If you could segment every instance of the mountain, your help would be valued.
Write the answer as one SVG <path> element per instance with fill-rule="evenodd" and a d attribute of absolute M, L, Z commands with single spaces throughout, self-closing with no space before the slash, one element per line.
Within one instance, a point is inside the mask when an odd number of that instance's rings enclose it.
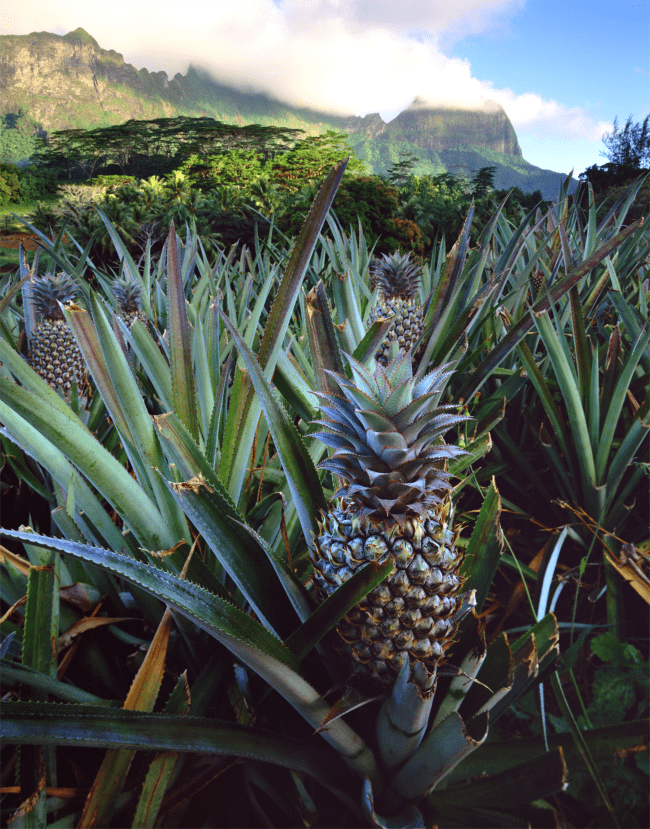
<path fill-rule="evenodd" d="M 319 111 L 292 107 L 261 93 L 247 93 L 214 81 L 207 73 L 191 66 L 186 75 L 178 74 L 170 80 L 164 71 L 150 72 L 125 63 L 122 55 L 112 50 L 104 50 L 82 27 L 63 36 L 42 32 L 18 36 L 0 35 L 0 87 L 3 91 L 0 103 L 0 115 L 24 111 L 47 132 L 66 129 L 110 126 L 131 119 L 150 119 L 182 115 L 207 116 L 226 122 L 243 124 L 256 123 L 302 128 L 313 133 L 333 127 L 332 117 L 321 117 Z"/>
<path fill-rule="evenodd" d="M 438 152 L 464 145 L 476 145 L 488 150 L 503 154 L 522 156 L 515 131 L 504 109 L 494 101 L 485 101 L 482 105 L 471 108 L 453 108 L 432 105 L 417 97 L 409 107 L 386 125 L 378 113 L 355 119 L 349 119 L 347 127 L 350 132 L 380 140 L 409 143 L 427 150 Z"/>
<path fill-rule="evenodd" d="M 374 173 L 383 174 L 406 151 L 420 159 L 415 174 L 454 172 L 470 174 L 483 166 L 496 166 L 495 185 L 499 188 L 518 186 L 525 191 L 541 190 L 544 198 L 555 198 L 563 175 L 528 164 L 523 158 L 514 129 L 501 105 L 489 101 L 473 109 L 438 108 L 418 98 L 394 119 L 386 124 L 377 112 L 363 117 L 342 115 L 308 107 L 296 107 L 260 92 L 240 90 L 219 82 L 199 67 L 190 66 L 185 76 L 179 73 L 170 79 L 165 72 L 150 72 L 125 63 L 122 54 L 104 49 L 81 27 L 63 36 L 46 32 L 0 36 L 0 117 L 25 113 L 45 132 L 65 129 L 107 126 L 127 121 L 186 115 L 211 117 L 224 122 L 242 125 L 253 123 L 298 128 L 311 135 L 334 129 L 348 133 L 350 144 Z"/>

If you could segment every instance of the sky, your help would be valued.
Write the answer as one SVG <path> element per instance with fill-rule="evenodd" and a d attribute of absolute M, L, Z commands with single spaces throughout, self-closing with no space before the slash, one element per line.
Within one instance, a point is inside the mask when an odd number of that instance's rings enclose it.
<path fill-rule="evenodd" d="M 538 167 L 577 175 L 590 165 L 606 163 L 602 135 L 612 130 L 615 116 L 622 125 L 630 114 L 637 123 L 650 113 L 650 4 L 618 0 L 43 0 L 0 0 L 0 34 L 27 34 L 35 30 L 64 34 L 81 26 L 105 49 L 114 49 L 137 68 L 185 74 L 190 63 L 205 68 L 220 81 L 270 93 L 289 103 L 360 115 L 377 112 L 388 122 L 418 97 L 434 103 L 471 106 L 488 99 L 501 103 L 515 128 L 525 159 Z"/>

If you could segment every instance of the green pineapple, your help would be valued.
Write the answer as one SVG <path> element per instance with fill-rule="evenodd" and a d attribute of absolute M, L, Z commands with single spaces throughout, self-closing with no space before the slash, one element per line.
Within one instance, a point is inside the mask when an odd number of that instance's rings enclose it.
<path fill-rule="evenodd" d="M 436 406 L 440 384 L 450 375 L 445 365 L 427 375 L 422 372 L 413 377 L 410 352 L 399 352 L 386 368 L 378 365 L 373 375 L 352 358 L 350 363 L 355 381 L 333 373 L 342 395 L 321 394 L 323 412 L 329 419 L 315 422 L 329 430 L 312 435 L 335 450 L 331 458 L 320 465 L 346 481 L 328 512 L 322 518 L 312 557 L 317 594 L 321 602 L 367 561 L 393 559 L 397 570 L 340 621 L 337 647 L 350 661 L 354 673 L 385 683 L 393 682 L 405 660 L 421 662 L 432 674 L 445 655 L 460 621 L 469 610 L 474 598 L 459 593 L 463 580 L 458 571 L 463 557 L 456 545 L 459 530 L 448 527 L 450 475 L 444 468 L 447 460 L 467 453 L 462 448 L 444 443 L 441 436 L 451 427 L 469 418 L 451 413 L 453 406 Z"/>
<path fill-rule="evenodd" d="M 54 389 L 61 389 L 68 395 L 75 380 L 79 391 L 82 394 L 87 385 L 87 374 L 84 359 L 78 347 L 71 329 L 65 319 L 60 306 L 72 302 L 77 298 L 78 290 L 72 278 L 63 273 L 57 275 L 51 274 L 31 281 L 31 295 L 37 321 L 30 338 L 29 347 L 29 363 L 45 381 Z"/>
<path fill-rule="evenodd" d="M 129 329 L 136 319 L 140 319 L 143 324 L 147 327 L 147 318 L 141 306 L 141 286 L 132 280 L 124 277 L 116 280 L 112 288 L 112 291 L 118 306 L 118 312 L 120 317 Z"/>
<path fill-rule="evenodd" d="M 411 253 L 403 254 L 396 252 L 390 255 L 384 254 L 382 258 L 372 262 L 369 269 L 373 284 L 379 288 L 379 299 L 371 314 L 369 322 L 373 323 L 379 318 L 395 317 L 394 323 L 387 336 L 378 349 L 375 359 L 384 366 L 388 363 L 388 352 L 392 342 L 397 342 L 400 350 L 407 351 L 412 350 L 423 331 L 423 312 L 419 300 L 419 289 L 421 277 L 421 267 L 411 259 Z"/>

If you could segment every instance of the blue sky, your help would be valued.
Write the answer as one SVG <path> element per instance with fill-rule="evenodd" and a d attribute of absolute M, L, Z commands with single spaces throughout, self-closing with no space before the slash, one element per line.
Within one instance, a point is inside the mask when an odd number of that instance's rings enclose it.
<path fill-rule="evenodd" d="M 435 103 L 470 106 L 490 98 L 503 105 L 516 130 L 525 159 L 539 167 L 578 174 L 588 165 L 604 163 L 602 137 L 617 116 L 622 124 L 630 113 L 639 122 L 650 112 L 650 4 L 617 0 L 292 0 L 51 0 L 24 0 L 11 4 L 5 1 L 0 12 L 0 34 L 26 34 L 35 30 L 63 34 L 81 25 L 106 49 L 115 49 L 138 68 L 185 73 L 190 62 L 203 66 L 224 81 L 264 90 L 289 102 L 362 115 L 378 111 L 388 121 L 418 96 Z"/>

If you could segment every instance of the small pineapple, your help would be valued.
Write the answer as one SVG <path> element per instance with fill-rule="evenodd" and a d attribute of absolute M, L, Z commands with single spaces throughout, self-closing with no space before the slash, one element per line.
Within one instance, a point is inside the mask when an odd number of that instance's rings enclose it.
<path fill-rule="evenodd" d="M 29 346 L 29 363 L 45 381 L 54 389 L 61 388 L 67 395 L 70 391 L 74 380 L 81 394 L 87 386 L 87 375 L 85 362 L 59 304 L 65 304 L 75 301 L 79 290 L 70 276 L 61 273 L 57 275 L 51 274 L 31 281 L 31 295 L 37 321 L 31 335 Z"/>
<path fill-rule="evenodd" d="M 379 299 L 369 318 L 372 324 L 379 318 L 396 317 L 387 337 L 380 346 L 374 358 L 385 367 L 388 361 L 388 353 L 391 342 L 397 341 L 400 350 L 406 351 L 411 350 L 422 333 L 423 327 L 423 314 L 418 295 L 422 269 L 411 258 L 411 253 L 403 254 L 396 252 L 390 255 L 384 254 L 382 258 L 371 263 L 369 270 L 374 285 L 379 288 Z"/>
<path fill-rule="evenodd" d="M 112 288 L 113 294 L 116 300 L 118 307 L 118 312 L 120 317 L 129 329 L 136 319 L 140 319 L 143 324 L 147 327 L 147 318 L 141 306 L 141 286 L 132 280 L 125 277 L 116 280 Z"/>
<path fill-rule="evenodd" d="M 458 572 L 463 555 L 456 545 L 459 530 L 448 527 L 450 475 L 444 468 L 447 460 L 466 453 L 462 448 L 444 443 L 442 435 L 452 426 L 470 418 L 451 413 L 453 406 L 436 407 L 439 386 L 450 374 L 445 365 L 427 375 L 422 372 L 413 376 L 410 352 L 399 352 L 386 368 L 378 365 L 373 375 L 352 358 L 350 362 L 354 381 L 333 373 L 342 395 L 319 394 L 325 403 L 320 410 L 330 419 L 315 421 L 329 431 L 312 434 L 335 450 L 331 458 L 320 465 L 346 481 L 326 515 L 322 517 L 312 556 L 317 594 L 322 601 L 366 562 L 393 559 L 397 570 L 344 617 L 338 626 L 338 650 L 349 659 L 354 673 L 386 684 L 394 681 L 404 661 L 419 661 L 432 673 L 444 658 L 459 623 L 472 605 L 473 597 L 458 594 L 463 582 Z"/>

